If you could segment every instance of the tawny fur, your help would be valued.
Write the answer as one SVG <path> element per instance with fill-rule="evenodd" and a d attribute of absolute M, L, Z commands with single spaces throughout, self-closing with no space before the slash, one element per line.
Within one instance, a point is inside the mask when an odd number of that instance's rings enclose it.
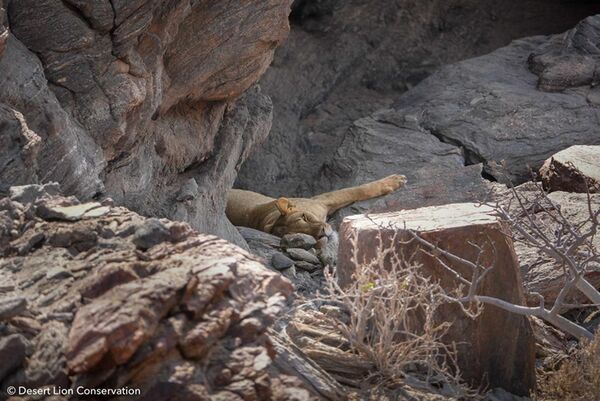
<path fill-rule="evenodd" d="M 338 190 L 315 196 L 311 198 L 289 198 L 281 197 L 277 199 L 249 191 L 234 189 L 228 193 L 226 215 L 234 225 L 248 227 L 281 236 L 290 233 L 303 233 L 311 235 L 317 239 L 331 232 L 331 228 L 326 221 L 327 217 L 336 211 L 357 201 L 365 200 L 385 195 L 398 189 L 406 183 L 406 179 L 403 175 L 395 174 L 376 181 L 353 187 Z"/>

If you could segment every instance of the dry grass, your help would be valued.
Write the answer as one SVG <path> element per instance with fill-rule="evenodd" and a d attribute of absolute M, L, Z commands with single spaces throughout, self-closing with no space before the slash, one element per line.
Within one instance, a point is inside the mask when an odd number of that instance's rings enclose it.
<path fill-rule="evenodd" d="M 538 401 L 593 401 L 600 400 L 600 333 L 597 333 L 592 341 L 587 341 L 582 344 L 580 349 L 564 361 L 558 371 L 548 374 L 539 381 Z"/>
<path fill-rule="evenodd" d="M 455 351 L 441 341 L 450 324 L 439 320 L 438 309 L 448 303 L 448 294 L 439 284 L 422 275 L 418 266 L 406 263 L 405 258 L 395 252 L 393 248 L 381 248 L 373 260 L 363 263 L 357 268 L 351 286 L 341 289 L 332 273 L 326 272 L 328 299 L 346 313 L 346 319 L 334 319 L 330 322 L 341 336 L 346 339 L 358 359 L 369 362 L 374 367 L 370 380 L 387 387 L 407 386 L 433 392 L 457 399 L 475 398 L 477 393 L 462 382 L 455 361 Z"/>

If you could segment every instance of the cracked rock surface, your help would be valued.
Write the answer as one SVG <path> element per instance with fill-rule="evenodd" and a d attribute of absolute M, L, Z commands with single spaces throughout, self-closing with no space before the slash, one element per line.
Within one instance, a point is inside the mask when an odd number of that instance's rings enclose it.
<path fill-rule="evenodd" d="M 380 178 L 392 173 L 404 173 L 408 179 L 407 187 L 382 199 L 359 203 L 343 211 L 342 215 L 478 200 L 486 193 L 482 177 L 504 180 L 493 164 L 505 159 L 510 179 L 520 182 L 528 178 L 528 164 L 537 169 L 548 156 L 573 144 L 600 144 L 597 126 L 600 111 L 597 93 L 597 52 L 599 16 L 584 18 L 600 11 L 594 4 L 548 2 L 542 9 L 535 3 L 450 1 L 414 4 L 410 1 L 392 2 L 365 1 L 362 6 L 333 0 L 315 3 L 296 1 L 290 38 L 277 52 L 274 64 L 262 79 L 261 84 L 274 100 L 275 112 L 273 131 L 262 150 L 245 164 L 236 182 L 237 186 L 262 192 L 272 196 L 307 196 Z M 565 34 L 529 37 L 509 43 L 512 39 L 530 35 L 562 32 L 569 29 Z M 503 47 L 486 55 L 467 59 Z"/>
<path fill-rule="evenodd" d="M 196 229 L 243 244 L 242 238 L 224 216 L 225 194 L 232 185 L 240 165 L 249 155 L 255 144 L 265 139 L 271 126 L 272 106 L 270 99 L 254 85 L 271 62 L 274 50 L 287 35 L 290 0 L 215 1 L 109 0 L 8 0 L 0 11 L 0 126 L 0 195 L 10 186 L 58 181 L 64 193 L 86 200 L 106 197 L 141 214 L 187 221 Z"/>
<path fill-rule="evenodd" d="M 286 309 L 293 290 L 290 282 L 277 273 L 269 271 L 247 252 L 213 236 L 198 234 L 186 224 L 160 219 L 147 219 L 124 208 L 112 206 L 109 202 L 80 204 L 75 198 L 51 195 L 38 187 L 38 196 L 25 203 L 9 198 L 0 199 L 0 356 L 4 362 L 0 366 L 0 386 L 3 390 L 10 386 L 40 387 L 44 385 L 141 388 L 143 400 L 315 400 L 315 386 L 302 383 L 312 376 L 297 377 L 291 368 L 284 374 L 275 361 L 278 355 L 267 333 L 268 328 Z M 18 195 L 27 191 L 12 190 Z M 303 364 L 301 354 L 295 358 Z M 146 239 L 140 243 L 140 232 Z"/>

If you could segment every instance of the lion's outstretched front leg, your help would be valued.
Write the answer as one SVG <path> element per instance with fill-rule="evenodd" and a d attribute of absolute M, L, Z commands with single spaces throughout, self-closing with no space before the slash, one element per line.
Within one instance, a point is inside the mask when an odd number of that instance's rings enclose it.
<path fill-rule="evenodd" d="M 381 196 L 397 190 L 406 183 L 406 177 L 399 174 L 395 174 L 369 183 L 354 187 L 347 188 L 330 192 L 316 196 L 310 199 L 318 201 L 326 206 L 328 210 L 328 215 L 343 207 L 347 206 L 354 202 L 373 198 Z"/>

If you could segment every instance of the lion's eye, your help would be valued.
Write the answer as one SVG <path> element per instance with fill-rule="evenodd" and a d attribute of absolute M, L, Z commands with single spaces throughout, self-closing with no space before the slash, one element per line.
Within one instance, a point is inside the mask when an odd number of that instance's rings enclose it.
<path fill-rule="evenodd" d="M 303 214 L 302 217 L 303 220 L 306 221 L 307 221 L 307 218 L 305 214 Z"/>

